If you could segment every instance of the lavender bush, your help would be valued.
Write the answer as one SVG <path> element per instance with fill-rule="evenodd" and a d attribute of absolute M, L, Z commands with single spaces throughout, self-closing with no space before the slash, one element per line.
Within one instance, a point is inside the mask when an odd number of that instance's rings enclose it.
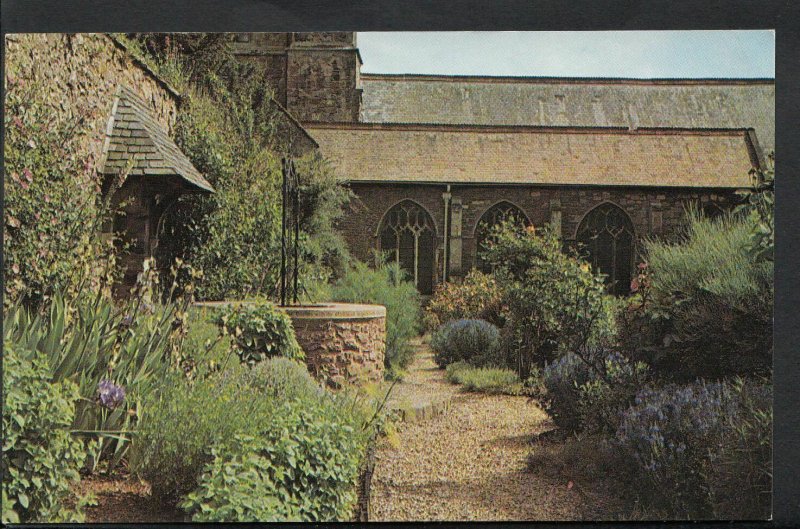
<path fill-rule="evenodd" d="M 641 363 L 634 363 L 617 352 L 610 352 L 601 348 L 584 350 L 580 355 L 573 353 L 567 353 L 545 367 L 543 371 L 542 381 L 547 393 L 547 411 L 560 428 L 567 430 L 616 431 L 622 411 L 631 404 L 636 393 L 646 382 L 648 374 L 647 366 Z"/>
<path fill-rule="evenodd" d="M 707 383 L 701 381 L 685 386 L 669 385 L 659 389 L 644 388 L 636 396 L 634 405 L 625 412 L 616 434 L 616 441 L 642 471 L 653 497 L 663 503 L 665 490 L 670 490 L 671 512 L 678 517 L 701 518 L 756 518 L 768 515 L 770 482 L 771 426 L 770 386 L 739 381 Z"/>
<path fill-rule="evenodd" d="M 478 319 L 462 319 L 448 322 L 443 325 L 432 335 L 431 346 L 435 353 L 434 358 L 438 366 L 443 368 L 458 361 L 465 361 L 470 364 L 483 367 L 490 366 L 499 367 L 500 363 L 496 357 L 496 352 L 500 343 L 500 334 L 498 328 L 489 322 Z"/>

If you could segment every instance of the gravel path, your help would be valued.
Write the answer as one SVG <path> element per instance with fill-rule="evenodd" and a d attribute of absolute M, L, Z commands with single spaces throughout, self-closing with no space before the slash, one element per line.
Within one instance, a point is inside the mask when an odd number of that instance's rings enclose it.
<path fill-rule="evenodd" d="M 371 486 L 370 521 L 487 520 L 558 520 L 575 519 L 579 509 L 579 496 L 566 485 L 525 471 L 525 462 L 534 436 L 551 427 L 548 417 L 537 404 L 526 397 L 459 393 L 452 397 L 450 411 L 442 416 L 420 422 L 399 424 L 400 445 L 397 449 L 383 443 L 378 449 L 376 467 Z M 394 388 L 400 396 L 411 392 L 424 398 L 451 397 L 457 388 L 443 380 L 444 371 L 432 368 L 429 351 L 422 345 L 406 382 Z"/>
<path fill-rule="evenodd" d="M 401 382 L 395 384 L 387 402 L 387 406 L 396 409 L 420 408 L 425 406 L 450 400 L 454 395 L 458 394 L 458 387 L 447 382 L 444 378 L 443 371 L 438 368 L 433 359 L 433 352 L 419 340 L 413 343 L 417 350 L 415 360 Z M 387 387 L 392 384 L 386 382 Z"/>

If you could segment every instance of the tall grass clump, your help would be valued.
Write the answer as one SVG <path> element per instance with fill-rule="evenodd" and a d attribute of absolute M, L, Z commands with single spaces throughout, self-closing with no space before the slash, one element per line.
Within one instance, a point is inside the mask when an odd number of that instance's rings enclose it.
<path fill-rule="evenodd" d="M 639 355 L 659 372 L 674 378 L 691 379 L 697 377 L 717 378 L 732 375 L 767 374 L 771 368 L 773 292 L 773 264 L 770 260 L 754 258 L 752 251 L 753 218 L 747 216 L 727 214 L 716 219 L 707 219 L 692 208 L 688 214 L 688 226 L 684 239 L 676 243 L 650 241 L 645 244 L 647 263 L 640 266 L 640 276 L 635 282 L 638 292 L 620 316 L 623 321 L 621 337 L 623 346 L 633 355 Z"/>
<path fill-rule="evenodd" d="M 418 334 L 420 311 L 420 298 L 417 290 L 397 263 L 382 263 L 373 268 L 359 262 L 354 265 L 342 278 L 333 285 L 332 296 L 335 301 L 358 303 L 371 303 L 385 306 L 387 311 L 386 324 L 386 345 L 385 366 L 391 373 L 406 368 L 413 359 L 413 351 L 410 340 Z"/>

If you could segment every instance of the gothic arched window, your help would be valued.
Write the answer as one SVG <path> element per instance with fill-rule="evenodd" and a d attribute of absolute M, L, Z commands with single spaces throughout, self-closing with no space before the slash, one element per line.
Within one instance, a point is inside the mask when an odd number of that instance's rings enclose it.
<path fill-rule="evenodd" d="M 431 294 L 433 287 L 433 278 L 435 243 L 435 230 L 432 218 L 422 207 L 410 200 L 406 200 L 391 208 L 384 217 L 380 230 L 380 250 L 389 256 L 390 261 L 397 262 L 413 282 L 421 294 Z"/>
<path fill-rule="evenodd" d="M 489 264 L 482 259 L 481 254 L 485 247 L 486 242 L 491 233 L 492 229 L 504 221 L 508 221 L 521 227 L 525 227 L 530 225 L 530 221 L 521 209 L 513 204 L 504 201 L 494 205 L 485 212 L 478 221 L 475 228 L 476 250 L 476 268 L 483 272 L 490 272 Z"/>
<path fill-rule="evenodd" d="M 578 229 L 576 238 L 582 251 L 594 270 L 605 275 L 610 292 L 616 295 L 622 295 L 630 292 L 634 254 L 634 231 L 632 222 L 626 213 L 620 208 L 614 204 L 606 203 L 596 207 L 585 216 Z"/>

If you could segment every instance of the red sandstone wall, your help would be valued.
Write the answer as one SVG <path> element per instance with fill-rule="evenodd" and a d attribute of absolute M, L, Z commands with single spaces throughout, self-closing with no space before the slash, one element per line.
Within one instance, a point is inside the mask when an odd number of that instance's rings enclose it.
<path fill-rule="evenodd" d="M 464 272 L 474 265 L 476 246 L 474 235 L 475 226 L 483 213 L 498 201 L 508 201 L 520 207 L 535 226 L 541 226 L 550 221 L 554 201 L 560 201 L 562 224 L 562 237 L 567 240 L 573 240 L 579 223 L 592 208 L 606 201 L 612 202 L 622 208 L 630 217 L 638 238 L 649 236 L 675 237 L 682 224 L 686 205 L 695 200 L 703 204 L 713 202 L 728 206 L 737 200 L 733 190 L 633 188 L 506 186 L 451 186 L 452 197 L 462 200 L 462 268 Z M 437 276 L 441 275 L 441 267 L 443 252 L 444 202 L 442 198 L 447 186 L 351 183 L 351 187 L 358 197 L 351 205 L 351 210 L 339 225 L 355 257 L 364 260 L 369 259 L 371 250 L 377 247 L 377 230 L 383 215 L 395 204 L 405 199 L 414 200 L 427 210 L 436 224 L 438 249 L 436 259 Z"/>
<path fill-rule="evenodd" d="M 337 388 L 346 383 L 362 384 L 366 382 L 378 382 L 383 381 L 386 325 L 385 316 L 367 319 L 345 319 L 327 320 L 294 318 L 293 324 L 298 341 L 305 353 L 309 370 L 317 379 L 326 381 L 330 386 Z"/>

